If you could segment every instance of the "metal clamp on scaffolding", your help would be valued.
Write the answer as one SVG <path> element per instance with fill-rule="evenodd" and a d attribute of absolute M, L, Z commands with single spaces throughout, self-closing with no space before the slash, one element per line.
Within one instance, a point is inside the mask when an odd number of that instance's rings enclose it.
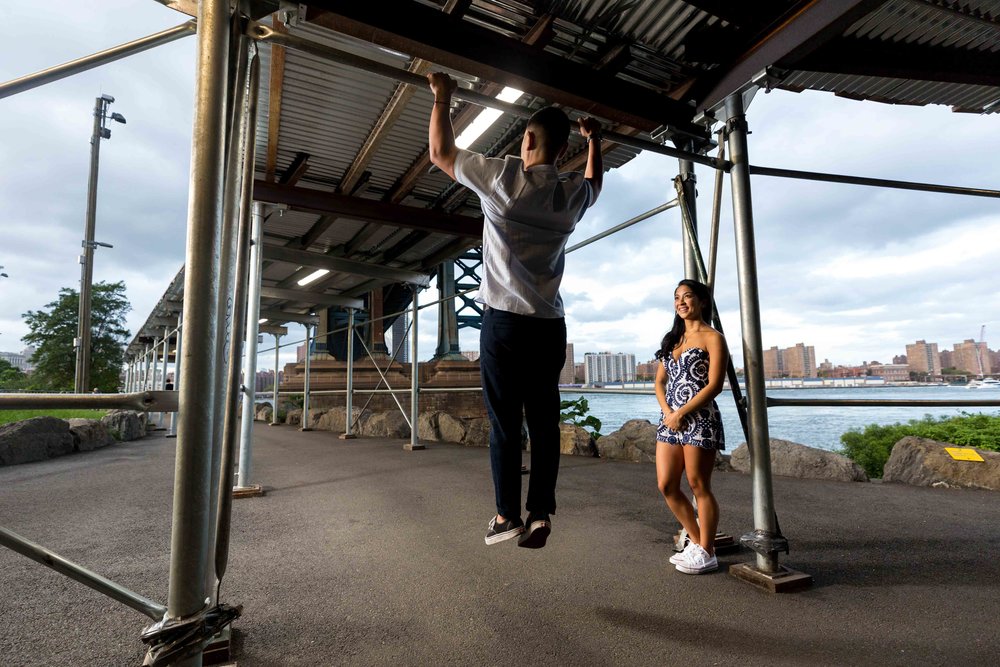
<path fill-rule="evenodd" d="M 740 539 L 740 543 L 744 546 L 761 555 L 769 558 L 773 558 L 780 552 L 789 553 L 789 544 L 787 539 L 778 532 L 773 533 L 762 529 L 758 529 L 743 535 Z"/>
<path fill-rule="evenodd" d="M 232 606 L 224 604 L 219 604 L 195 615 L 184 619 L 176 619 L 166 618 L 146 628 L 141 635 L 142 642 L 150 646 L 143 663 L 144 667 L 159 667 L 169 665 L 185 658 L 200 654 L 206 643 L 239 617 L 242 612 L 242 605 Z"/>

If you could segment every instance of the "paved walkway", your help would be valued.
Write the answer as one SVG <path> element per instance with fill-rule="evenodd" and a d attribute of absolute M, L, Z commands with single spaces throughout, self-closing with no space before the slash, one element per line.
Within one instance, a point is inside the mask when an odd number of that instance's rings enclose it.
<path fill-rule="evenodd" d="M 559 509 L 548 547 L 535 552 L 508 542 L 486 548 L 482 538 L 492 507 L 487 450 L 432 443 L 426 451 L 403 452 L 402 441 L 370 440 L 340 441 L 328 432 L 302 433 L 290 427 L 256 428 L 255 478 L 270 490 L 265 498 L 236 500 L 232 554 L 222 600 L 245 606 L 234 639 L 240 666 L 505 664 L 556 665 L 996 665 L 1000 499 L 995 493 L 870 484 L 829 483 L 778 478 L 774 487 L 778 514 L 793 551 L 784 562 L 815 577 L 811 591 L 785 595 L 766 594 L 726 574 L 726 565 L 751 560 L 747 552 L 725 557 L 719 573 L 696 577 L 679 574 L 666 563 L 674 524 L 656 491 L 653 466 L 564 456 L 559 481 Z M 166 598 L 174 441 L 152 435 L 143 440 L 41 463 L 0 468 L 0 524 L 162 603 Z M 0 665 L 140 665 L 145 617 L 4 548 L 0 553 Z M 751 529 L 750 482 L 746 475 L 716 474 L 723 529 L 736 535 Z"/>

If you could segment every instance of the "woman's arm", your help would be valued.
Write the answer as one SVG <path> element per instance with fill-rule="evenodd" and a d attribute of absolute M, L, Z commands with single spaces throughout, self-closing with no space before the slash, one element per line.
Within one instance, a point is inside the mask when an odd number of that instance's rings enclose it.
<path fill-rule="evenodd" d="M 665 391 L 667 380 L 667 375 L 666 370 L 662 362 L 658 366 L 654 382 L 654 390 L 659 404 L 664 415 L 669 415 L 672 411 L 666 400 Z"/>

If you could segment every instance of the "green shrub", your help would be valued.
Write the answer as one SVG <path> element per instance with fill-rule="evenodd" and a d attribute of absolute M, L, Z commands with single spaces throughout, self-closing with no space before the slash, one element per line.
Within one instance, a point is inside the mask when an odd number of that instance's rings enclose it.
<path fill-rule="evenodd" d="M 560 404 L 560 417 L 563 422 L 579 426 L 589 430 L 594 441 L 601 437 L 600 431 L 602 423 L 597 417 L 587 414 L 589 411 L 589 405 L 587 399 L 582 396 L 575 400 L 562 400 Z"/>
<path fill-rule="evenodd" d="M 884 466 L 896 442 L 906 436 L 915 436 L 960 446 L 973 447 L 984 450 L 1000 451 L 1000 415 L 972 414 L 963 412 L 961 416 L 935 418 L 928 415 L 919 420 L 911 420 L 905 424 L 897 423 L 889 425 L 870 424 L 862 429 L 852 429 L 840 436 L 844 447 L 838 452 L 850 458 L 863 468 L 871 478 L 881 478 Z"/>

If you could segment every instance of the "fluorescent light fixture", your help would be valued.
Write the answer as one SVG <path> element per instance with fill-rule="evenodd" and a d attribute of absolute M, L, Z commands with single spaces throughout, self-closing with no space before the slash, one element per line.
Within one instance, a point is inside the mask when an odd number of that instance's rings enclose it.
<path fill-rule="evenodd" d="M 300 286 L 304 286 L 312 282 L 329 273 L 330 271 L 326 269 L 320 269 L 299 280 L 297 283 Z"/>
<path fill-rule="evenodd" d="M 467 128 L 456 138 L 456 146 L 463 149 L 469 146 L 489 129 L 502 115 L 503 111 L 492 109 L 483 109 Z M 495 98 L 508 103 L 516 102 L 524 93 L 511 87 L 505 87 Z"/>
<path fill-rule="evenodd" d="M 258 322 L 258 324 L 263 324 L 267 322 L 268 322 L 268 318 L 260 318 Z"/>

